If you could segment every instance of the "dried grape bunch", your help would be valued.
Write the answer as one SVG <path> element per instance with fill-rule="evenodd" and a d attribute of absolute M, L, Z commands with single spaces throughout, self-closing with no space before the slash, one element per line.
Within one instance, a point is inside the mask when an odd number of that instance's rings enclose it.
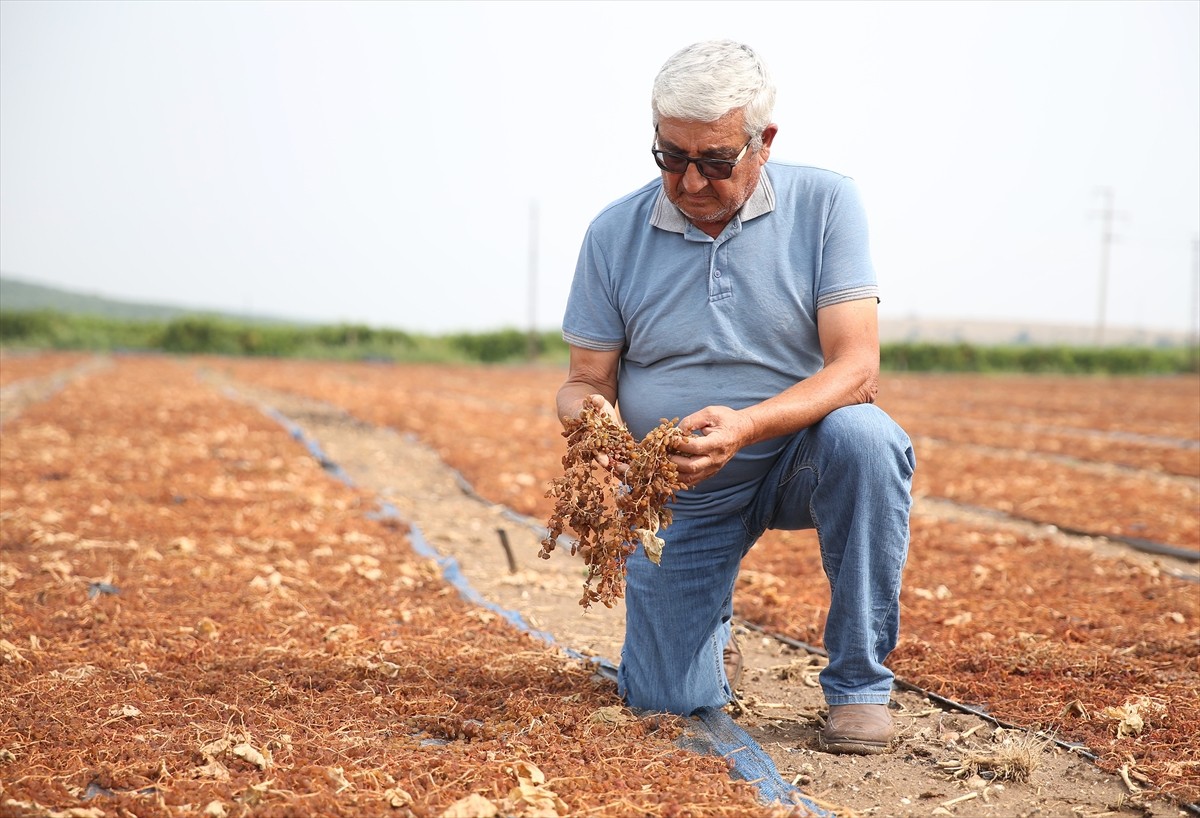
<path fill-rule="evenodd" d="M 562 532 L 568 527 L 579 536 L 570 553 L 583 555 L 588 571 L 580 604 L 586 609 L 595 601 L 611 608 L 617 599 L 622 598 L 627 559 L 641 542 L 649 559 L 658 564 L 664 543 L 657 533 L 671 523 L 671 511 L 664 506 L 684 485 L 668 456 L 673 443 L 684 436 L 676 421 L 664 420 L 639 443 L 628 431 L 590 401 L 585 401 L 579 418 L 566 421 L 563 435 L 569 443 L 562 461 L 565 474 L 552 480 L 545 496 L 555 499 L 555 508 L 547 524 L 548 532 L 538 556 L 548 560 Z M 610 468 L 599 465 L 598 456 L 607 455 Z"/>

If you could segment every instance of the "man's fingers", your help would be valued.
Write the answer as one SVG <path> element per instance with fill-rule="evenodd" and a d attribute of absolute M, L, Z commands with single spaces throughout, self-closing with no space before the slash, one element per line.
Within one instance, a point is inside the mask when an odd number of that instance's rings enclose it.
<path fill-rule="evenodd" d="M 623 475 L 629 470 L 629 464 L 622 462 L 615 462 L 606 454 L 602 452 L 594 454 L 595 462 L 604 469 L 610 471 Z"/>

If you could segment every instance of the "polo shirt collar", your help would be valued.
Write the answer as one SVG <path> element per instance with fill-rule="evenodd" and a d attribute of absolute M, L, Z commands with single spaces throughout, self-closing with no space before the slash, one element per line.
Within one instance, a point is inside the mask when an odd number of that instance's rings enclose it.
<path fill-rule="evenodd" d="M 765 165 L 757 185 L 749 198 L 735 216 L 735 220 L 741 223 L 773 211 L 775 207 L 775 195 Z M 650 221 L 651 226 L 677 233 L 685 234 L 690 223 L 681 211 L 668 199 L 664 188 L 661 187 L 652 211 Z"/>

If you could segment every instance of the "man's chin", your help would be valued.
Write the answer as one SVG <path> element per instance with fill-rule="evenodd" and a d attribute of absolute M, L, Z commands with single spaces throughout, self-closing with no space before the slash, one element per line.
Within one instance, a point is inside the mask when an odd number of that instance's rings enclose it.
<path fill-rule="evenodd" d="M 724 209 L 713 211 L 714 210 L 699 211 L 683 206 L 677 205 L 682 213 L 694 224 L 707 224 L 718 223 L 726 219 Z"/>

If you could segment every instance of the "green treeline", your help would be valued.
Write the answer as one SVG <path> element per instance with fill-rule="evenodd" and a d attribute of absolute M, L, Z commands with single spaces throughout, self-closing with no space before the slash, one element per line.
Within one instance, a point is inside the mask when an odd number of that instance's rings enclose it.
<path fill-rule="evenodd" d="M 433 336 L 352 324 L 308 326 L 281 324 L 244 323 L 216 317 L 193 316 L 164 320 L 139 321 L 88 315 L 70 315 L 53 311 L 0 311 L 0 345 L 30 349 L 87 350 L 102 352 L 151 351 L 174 353 L 357 360 L 385 360 L 409 362 L 510 362 L 530 359 L 567 360 L 567 349 L 558 332 L 531 334 L 514 329 Z"/>
<path fill-rule="evenodd" d="M 432 336 L 358 325 L 307 326 L 241 323 L 220 318 L 197 316 L 161 321 L 133 321 L 46 311 L 0 312 L 0 345 L 29 349 L 88 350 L 101 352 L 152 351 L 172 353 L 410 362 L 505 363 L 527 361 L 566 362 L 568 348 L 557 331 L 530 333 L 513 329 Z M 905 342 L 884 344 L 881 361 L 885 370 L 925 372 L 1003 372 L 1161 375 L 1200 371 L 1195 347 L 1089 347 L 1020 345 L 986 346 Z"/>
<path fill-rule="evenodd" d="M 881 362 L 884 369 L 891 371 L 937 372 L 1002 372 L 1129 375 L 1160 375 L 1200 372 L 1196 350 L 1185 347 L 1100 347 L 1012 345 L 994 346 L 976 346 L 964 343 L 938 344 L 905 342 L 882 345 Z"/>

